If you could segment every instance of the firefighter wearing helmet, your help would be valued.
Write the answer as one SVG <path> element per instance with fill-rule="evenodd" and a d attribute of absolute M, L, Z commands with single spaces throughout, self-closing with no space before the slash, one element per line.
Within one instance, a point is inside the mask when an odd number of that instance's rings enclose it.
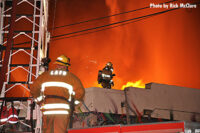
<path fill-rule="evenodd" d="M 102 69 L 104 70 L 99 70 L 98 75 L 98 83 L 102 85 L 103 88 L 111 89 L 111 86 L 114 86 L 114 83 L 112 79 L 114 75 L 115 77 L 115 74 L 113 74 L 113 64 L 110 62 L 108 62 L 104 68 Z"/>
<path fill-rule="evenodd" d="M 68 66 L 70 66 L 70 60 L 67 56 L 62 55 L 57 58 L 55 63 L 56 67 L 56 69 L 47 71 L 43 73 L 38 77 L 30 87 L 30 91 L 35 100 L 40 106 L 40 108 L 43 114 L 43 118 L 42 129 L 43 133 L 66 133 L 69 121 L 69 118 L 72 107 L 71 104 L 73 100 L 76 106 L 82 99 L 84 95 L 85 91 L 81 82 L 79 78 L 72 73 L 68 71 Z"/>
<path fill-rule="evenodd" d="M 57 61 L 54 63 L 62 66 L 65 66 L 66 67 L 66 71 L 69 71 L 68 68 L 71 64 L 70 63 L 70 58 L 69 58 L 64 55 L 62 55 L 60 56 L 55 60 Z"/>

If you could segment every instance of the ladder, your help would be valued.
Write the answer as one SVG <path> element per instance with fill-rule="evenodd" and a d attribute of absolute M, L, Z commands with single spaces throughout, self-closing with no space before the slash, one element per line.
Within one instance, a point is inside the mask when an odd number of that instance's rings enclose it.
<path fill-rule="evenodd" d="M 41 60 L 47 57 L 48 44 L 50 36 L 47 30 L 48 10 L 48 0 L 0 0 L 0 86 L 1 98 L 8 97 L 30 97 L 30 92 L 29 87 L 38 76 L 41 71 L 45 71 L 42 69 Z M 40 112 L 37 106 L 36 110 L 37 114 L 35 119 L 37 120 L 36 128 L 35 132 L 41 132 L 40 127 Z"/>

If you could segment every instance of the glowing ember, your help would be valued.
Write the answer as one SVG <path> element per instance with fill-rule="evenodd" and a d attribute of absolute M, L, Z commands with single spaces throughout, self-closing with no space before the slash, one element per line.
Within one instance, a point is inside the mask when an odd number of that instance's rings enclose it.
<path fill-rule="evenodd" d="M 122 90 L 123 90 L 127 87 L 134 87 L 141 88 L 145 88 L 145 84 L 141 82 L 143 81 L 141 80 L 139 80 L 135 82 L 127 82 L 125 86 L 124 84 L 121 89 Z"/>

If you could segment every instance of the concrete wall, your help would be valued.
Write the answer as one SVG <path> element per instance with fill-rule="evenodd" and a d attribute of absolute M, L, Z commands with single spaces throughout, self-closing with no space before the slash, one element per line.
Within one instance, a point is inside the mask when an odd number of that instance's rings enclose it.
<path fill-rule="evenodd" d="M 128 95 L 130 105 L 132 101 L 142 113 L 143 109 L 147 109 L 154 110 L 152 114 L 153 117 L 170 119 L 170 111 L 168 110 L 172 110 L 174 117 L 175 120 L 185 120 L 190 121 L 194 115 L 197 120 L 200 121 L 200 110 L 200 90 L 198 89 L 194 89 L 176 86 L 161 84 L 154 83 L 150 83 L 146 85 L 146 89 L 142 90 L 137 88 L 129 88 Z M 189 113 L 192 112 L 196 112 L 196 114 L 194 113 Z M 180 111 L 184 111 L 185 112 L 180 112 Z"/>
<path fill-rule="evenodd" d="M 127 95 L 128 93 L 128 100 L 130 107 L 136 111 L 136 107 L 140 113 L 143 114 L 143 110 L 146 109 L 153 110 L 151 116 L 157 118 L 161 118 L 170 119 L 170 109 L 174 115 L 174 120 L 182 120 L 191 121 L 192 117 L 196 119 L 196 120 L 200 122 L 200 90 L 188 88 L 169 85 L 153 83 L 148 83 L 150 84 L 146 84 L 146 88 L 144 89 L 131 87 L 127 88 L 128 90 Z M 121 102 L 125 101 L 124 91 L 118 90 L 108 89 L 93 87 L 91 88 L 86 88 L 86 93 L 84 99 L 86 105 L 90 111 L 104 112 L 107 113 L 115 113 L 119 114 L 126 113 L 125 107 L 121 107 Z M 84 112 L 89 112 L 82 104 L 80 109 Z M 135 115 L 131 111 L 130 112 L 131 115 Z M 188 112 L 197 112 L 195 113 L 190 113 Z M 183 110 L 185 112 L 179 112 Z"/>
<path fill-rule="evenodd" d="M 120 90 L 107 89 L 101 88 L 93 87 L 91 88 L 86 88 L 86 93 L 84 99 L 84 101 L 86 105 L 90 111 L 95 111 L 109 113 L 114 113 L 121 114 L 121 101 L 124 101 L 124 92 Z M 84 112 L 88 112 L 88 111 L 82 104 L 81 109 Z"/>

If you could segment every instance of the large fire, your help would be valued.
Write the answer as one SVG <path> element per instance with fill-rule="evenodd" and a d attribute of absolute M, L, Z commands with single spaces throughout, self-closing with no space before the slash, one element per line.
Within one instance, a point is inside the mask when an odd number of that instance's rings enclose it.
<path fill-rule="evenodd" d="M 81 80 L 85 88 L 94 87 L 94 83 L 97 79 L 97 74 L 98 72 L 106 62 L 111 61 L 114 66 L 114 71 L 116 75 L 113 80 L 115 84 L 113 88 L 118 89 L 129 81 L 136 81 L 142 78 L 144 83 L 155 82 L 194 88 L 200 88 L 199 78 L 200 78 L 200 62 L 198 57 L 200 56 L 199 50 L 200 48 L 198 36 L 200 34 L 199 27 L 200 20 L 198 16 L 200 8 L 188 10 L 183 9 L 146 19 L 145 20 L 111 29 L 75 37 L 67 38 L 50 42 L 50 58 L 53 60 L 61 54 L 65 54 L 71 58 L 71 66 L 70 71 L 76 74 Z M 92 2 L 79 0 L 75 1 L 67 0 L 65 1 L 57 1 L 57 7 L 54 24 L 53 23 L 53 10 L 50 10 L 51 15 L 49 20 L 50 27 L 54 26 L 59 26 L 91 19 L 131 10 L 140 8 L 150 5 L 149 1 L 141 0 L 142 1 L 130 0 L 126 0 L 126 2 L 118 0 L 101 0 Z M 164 9 L 149 9 L 96 21 L 54 30 L 52 35 L 57 35 L 81 30 L 128 19 L 145 15 L 159 11 Z M 151 3 L 157 3 L 162 1 L 152 0 Z M 54 8 L 54 4 L 52 4 L 52 9 Z M 75 4 L 77 8 L 73 8 Z M 185 54 L 189 52 L 191 54 Z"/>
<path fill-rule="evenodd" d="M 49 55 L 52 61 L 49 68 L 53 68 L 53 61 L 63 53 L 71 58 L 71 64 L 70 71 L 78 76 L 81 80 L 85 88 L 91 87 L 95 87 L 94 84 L 97 80 L 98 70 L 102 69 L 106 62 L 111 61 L 114 66 L 114 71 L 116 75 L 113 79 L 115 84 L 114 89 L 119 89 L 129 81 L 136 81 L 141 78 L 145 83 L 154 82 L 181 86 L 193 88 L 200 88 L 200 57 L 200 41 L 199 37 L 200 29 L 199 6 L 195 9 L 181 9 L 161 15 L 153 17 L 134 23 L 129 24 L 111 29 L 84 35 L 53 41 L 51 40 L 50 44 Z M 87 0 L 58 0 L 56 7 L 54 1 L 50 1 L 49 20 L 49 28 L 56 26 L 61 26 L 74 23 L 118 13 L 149 6 L 149 1 L 143 0 L 93 0 L 95 1 Z M 132 18 L 137 17 L 159 11 L 164 9 L 154 9 L 149 9 L 109 18 L 105 19 L 58 29 L 51 31 L 51 36 L 64 34 L 82 30 Z M 162 2 L 159 0 L 151 0 L 151 3 L 157 3 Z M 16 73 L 14 78 L 20 78 Z M 139 81 L 132 86 L 139 87 L 134 85 L 139 83 Z M 20 61 L 23 58 L 19 58 Z M 57 7 L 55 11 L 53 10 Z"/>
<path fill-rule="evenodd" d="M 127 87 L 134 87 L 141 88 L 145 88 L 145 84 L 141 82 L 143 81 L 141 80 L 139 80 L 135 82 L 127 82 L 125 86 L 124 84 L 121 89 L 122 90 L 123 90 Z"/>

